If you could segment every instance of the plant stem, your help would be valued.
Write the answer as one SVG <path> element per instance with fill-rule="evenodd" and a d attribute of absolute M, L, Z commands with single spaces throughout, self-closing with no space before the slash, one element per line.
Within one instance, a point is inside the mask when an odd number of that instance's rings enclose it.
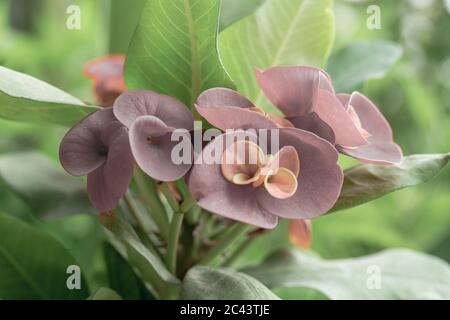
<path fill-rule="evenodd" d="M 229 267 L 233 265 L 234 263 L 245 251 L 253 242 L 256 238 L 257 237 L 251 236 L 244 240 L 234 252 L 222 263 L 223 268 L 224 267 Z"/>
<path fill-rule="evenodd" d="M 169 205 L 175 214 L 178 210 L 179 212 L 179 204 L 171 192 L 167 183 L 165 182 L 161 185 L 160 189 L 162 193 L 166 199 Z"/>
<path fill-rule="evenodd" d="M 161 257 L 161 254 L 153 242 L 145 228 L 144 224 L 141 219 L 139 211 L 132 196 L 128 193 L 126 193 L 123 198 L 124 201 L 128 209 L 128 210 L 131 214 L 136 222 L 137 226 L 138 233 L 145 241 L 150 250 L 156 254 Z"/>
<path fill-rule="evenodd" d="M 177 256 L 178 246 L 181 229 L 184 215 L 185 212 L 179 211 L 173 214 L 170 229 L 168 243 L 166 259 L 166 264 L 169 270 L 176 276 Z"/>
<path fill-rule="evenodd" d="M 225 230 L 218 238 L 216 245 L 209 251 L 202 258 L 199 263 L 205 265 L 210 263 L 217 257 L 236 240 L 241 236 L 248 232 L 252 228 L 248 224 L 236 223 L 230 227 Z"/>
<path fill-rule="evenodd" d="M 188 187 L 184 178 L 182 178 L 176 181 L 177 188 L 178 188 L 180 192 L 183 197 L 183 199 L 187 199 L 187 198 L 191 197 Z"/>
<path fill-rule="evenodd" d="M 167 239 L 169 234 L 169 223 L 164 207 L 161 202 L 157 194 L 156 185 L 155 181 L 149 178 L 138 168 L 137 168 L 134 175 L 135 180 L 138 188 L 140 192 L 140 195 L 149 207 L 151 211 L 152 217 L 158 227 L 160 233 L 163 239 Z"/>

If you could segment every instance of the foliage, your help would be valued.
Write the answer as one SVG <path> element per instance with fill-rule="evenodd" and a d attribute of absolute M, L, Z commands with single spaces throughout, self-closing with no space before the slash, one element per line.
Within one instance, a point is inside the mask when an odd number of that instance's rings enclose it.
<path fill-rule="evenodd" d="M 427 9 L 421 9 L 408 2 L 381 1 L 384 27 L 380 30 L 367 30 L 365 4 L 327 0 L 260 0 L 250 1 L 220 0 L 133 1 L 133 5 L 115 0 L 95 3 L 85 0 L 80 2 L 84 14 L 82 31 L 63 30 L 60 11 L 66 8 L 45 3 L 34 34 L 23 34 L 1 27 L 0 80 L 0 118 L 0 131 L 5 141 L 0 143 L 0 201 L 2 205 L 0 217 L 0 299 L 152 299 L 156 298 L 227 299 L 329 298 L 336 299 L 448 299 L 450 294 L 449 251 L 450 201 L 448 197 L 450 173 L 445 167 L 449 159 L 449 109 L 450 43 L 443 41 L 450 26 L 450 19 L 441 2 L 436 2 Z M 115 215 L 101 215 L 99 220 L 88 203 L 83 180 L 65 175 L 56 163 L 57 144 L 65 130 L 51 125 L 70 127 L 95 110 L 89 82 L 80 76 L 85 61 L 107 52 L 127 52 L 125 75 L 129 89 L 150 89 L 176 97 L 191 108 L 201 91 L 216 86 L 235 88 L 268 112 L 276 111 L 257 87 L 253 68 L 305 64 L 326 68 L 339 92 L 358 90 L 373 98 L 391 123 L 398 141 L 407 155 L 401 164 L 394 166 L 355 165 L 354 161 L 342 156 L 340 162 L 346 169 L 341 196 L 332 211 L 348 210 L 344 214 L 332 213 L 313 221 L 313 252 L 301 252 L 290 245 L 285 220 L 273 231 L 245 236 L 242 228 L 222 233 L 220 220 L 195 211 L 190 201 L 179 203 L 167 192 L 166 185 L 147 184 L 136 179 L 130 189 L 129 203 L 121 203 Z M 182 209 L 186 211 L 179 247 L 172 248 L 181 258 L 174 273 L 163 248 L 170 235 L 157 233 L 155 225 L 167 223 Z M 79 265 L 82 270 L 82 290 L 68 290 L 66 284 L 68 265 Z M 367 272 L 372 266 L 380 267 L 382 288 L 370 291 Z M 98 34 L 91 32 L 99 25 L 108 25 L 109 31 Z M 424 183 L 437 176 L 434 182 L 396 193 L 392 192 Z M 208 257 L 207 266 L 199 266 L 201 256 Z M 168 214 L 160 220 L 154 215 L 157 210 Z M 183 181 L 176 184 L 186 200 Z M 0 12 L 6 12 L 8 4 L 0 2 Z M 147 201 L 153 204 L 148 212 L 144 206 Z M 0 26 L 8 22 L 0 14 Z M 228 248 L 223 252 L 214 252 L 213 248 Z M 144 200 L 134 195 L 139 193 L 147 195 Z"/>

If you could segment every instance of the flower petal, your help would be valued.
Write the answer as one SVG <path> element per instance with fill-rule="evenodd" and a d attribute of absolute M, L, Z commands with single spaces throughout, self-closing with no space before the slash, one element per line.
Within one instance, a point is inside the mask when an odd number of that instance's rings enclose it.
<path fill-rule="evenodd" d="M 107 212 L 113 210 L 117 205 L 120 199 L 120 198 L 109 191 L 108 184 L 105 179 L 106 175 L 104 171 L 104 167 L 103 165 L 98 168 L 89 174 L 87 178 L 87 190 L 89 199 L 93 206 L 101 213 Z"/>
<path fill-rule="evenodd" d="M 60 145 L 59 154 L 60 162 L 66 171 L 73 175 L 79 176 L 88 174 L 103 164 L 106 160 L 106 154 L 102 154 L 99 150 L 104 144 L 101 139 L 101 133 L 107 126 L 116 120 L 114 116 L 111 107 L 94 112 L 83 119 L 65 134 Z"/>
<path fill-rule="evenodd" d="M 264 187 L 269 194 L 275 198 L 280 199 L 286 199 L 292 196 L 296 192 L 298 185 L 297 181 L 297 177 L 291 170 L 281 167 L 280 167 L 274 175 L 270 175 L 266 176 L 264 183 Z"/>
<path fill-rule="evenodd" d="M 278 168 L 285 168 L 291 171 L 295 176 L 296 178 L 299 174 L 300 170 L 300 163 L 299 156 L 296 149 L 294 147 L 290 146 L 286 146 L 281 148 L 279 152 L 275 155 L 273 160 L 272 161 L 273 163 L 277 165 Z"/>
<path fill-rule="evenodd" d="M 172 133 L 169 127 L 162 121 L 154 116 L 139 116 L 133 123 L 130 128 L 130 143 L 132 152 L 137 163 L 142 170 L 154 179 L 162 181 L 174 181 L 185 175 L 190 169 L 192 161 L 192 145 L 186 146 L 190 150 L 182 149 L 189 153 L 189 160 L 184 163 L 175 163 L 172 157 L 172 149 L 181 142 L 175 141 L 171 141 Z M 185 141 L 190 141 L 190 136 L 188 131 L 186 130 L 187 137 Z M 149 141 L 150 137 L 154 141 Z"/>
<path fill-rule="evenodd" d="M 205 91 L 199 96 L 196 103 L 199 107 L 204 108 L 224 107 L 231 106 L 242 108 L 251 108 L 255 107 L 252 102 L 237 92 L 231 89 L 227 88 L 219 88 L 212 88 Z"/>
<path fill-rule="evenodd" d="M 328 141 L 333 144 L 335 144 L 335 136 L 333 131 L 331 127 L 327 123 L 320 119 L 318 115 L 314 111 L 303 116 L 295 117 L 289 117 L 288 119 L 296 128 L 311 132 Z"/>
<path fill-rule="evenodd" d="M 291 146 L 296 149 L 300 159 L 301 169 L 297 179 L 298 183 L 298 187 L 296 193 L 292 196 L 286 199 L 276 199 L 260 187 L 257 191 L 258 203 L 266 210 L 281 217 L 296 219 L 303 219 L 316 217 L 326 212 L 332 208 L 338 197 L 343 183 L 343 173 L 341 169 L 337 164 L 338 154 L 334 146 L 325 140 L 316 136 L 316 135 L 299 129 L 287 128 L 279 129 L 280 147 Z"/>
<path fill-rule="evenodd" d="M 169 96 L 145 90 L 136 90 L 123 93 L 114 103 L 114 113 L 118 120 L 129 128 L 136 119 L 141 116 L 148 115 L 154 116 L 162 120 L 166 125 L 177 129 L 182 128 L 189 130 L 193 130 L 194 119 L 192 114 L 186 106 L 174 98 Z"/>
<path fill-rule="evenodd" d="M 301 66 L 296 67 L 274 67 L 264 71 L 257 69 L 255 70 L 256 78 L 261 88 L 269 100 L 284 113 L 287 117 L 298 116 L 302 116 L 312 111 L 317 99 L 318 91 L 321 80 L 321 70 L 316 68 Z M 329 87 L 327 83 L 323 78 L 322 82 L 325 87 Z"/>
<path fill-rule="evenodd" d="M 229 181 L 238 184 L 248 184 L 258 179 L 257 174 L 260 168 L 265 161 L 265 156 L 262 150 L 256 143 L 249 141 L 238 141 L 234 143 L 224 151 L 221 160 L 221 168 L 223 176 Z"/>
<path fill-rule="evenodd" d="M 392 130 L 388 122 L 373 102 L 372 102 L 365 96 L 358 92 L 354 92 L 350 97 L 345 107 L 352 106 L 357 114 L 361 123 L 361 126 L 371 134 L 371 141 L 393 141 L 393 135 Z"/>
<path fill-rule="evenodd" d="M 109 148 L 106 162 L 88 175 L 87 184 L 89 199 L 99 212 L 106 212 L 115 208 L 121 198 L 126 192 L 131 181 L 133 173 L 134 161 L 130 148 L 129 142 L 128 133 L 125 127 L 117 122 L 110 125 L 104 132 L 104 139 L 108 139 L 109 143 Z"/>
<path fill-rule="evenodd" d="M 358 92 L 355 92 L 351 95 L 338 95 L 339 99 L 344 102 L 347 109 L 351 105 L 357 114 L 361 123 L 362 128 L 372 135 L 367 139 L 370 144 L 353 149 L 341 147 L 338 149 L 343 153 L 356 158 L 364 162 L 378 164 L 384 164 L 386 165 L 399 163 L 402 159 L 402 150 L 393 140 L 393 135 L 392 130 L 388 122 L 376 106 L 365 96 Z"/>
<path fill-rule="evenodd" d="M 236 185 L 226 180 L 222 174 L 220 163 L 215 163 L 209 164 L 205 161 L 197 160 L 191 171 L 189 177 L 189 188 L 191 193 L 198 200 L 198 205 L 204 209 L 227 218 L 258 226 L 262 228 L 274 228 L 277 224 L 277 217 L 263 209 L 259 205 L 256 200 L 254 187 L 247 185 Z M 241 132 L 226 133 L 217 137 L 203 149 L 202 155 L 214 154 L 217 152 L 221 153 L 235 141 L 244 140 L 243 136 L 249 136 L 249 133 L 244 134 L 242 130 Z"/>
<path fill-rule="evenodd" d="M 223 131 L 230 129 L 240 129 L 244 130 L 251 129 L 259 129 L 274 128 L 278 127 L 276 123 L 267 117 L 260 113 L 246 108 L 234 107 L 223 107 L 203 108 L 196 105 L 196 108 L 200 115 L 206 119 L 209 123 Z"/>
<path fill-rule="evenodd" d="M 120 198 L 126 193 L 128 186 L 131 181 L 133 174 L 134 163 L 135 162 L 131 151 L 128 130 L 122 125 L 118 126 L 118 122 L 111 124 L 109 128 L 105 130 L 106 134 L 104 135 L 109 135 L 109 148 L 107 160 L 104 166 L 104 172 L 106 176 L 105 180 L 111 193 Z M 114 130 L 114 133 L 106 133 L 110 130 Z"/>
<path fill-rule="evenodd" d="M 267 117 L 277 124 L 279 128 L 286 127 L 291 127 L 291 128 L 295 127 L 288 119 L 277 115 L 271 114 L 267 114 L 266 117 Z"/>
<path fill-rule="evenodd" d="M 315 107 L 314 110 L 322 121 L 332 128 L 335 138 L 335 144 L 337 145 L 351 148 L 366 145 L 368 142 L 363 136 L 342 105 L 338 98 L 333 94 L 327 91 L 320 89 L 318 102 Z"/>
<path fill-rule="evenodd" d="M 338 148 L 340 152 L 347 155 L 366 163 L 376 164 L 383 165 L 391 165 L 400 163 L 403 157 L 401 148 L 396 143 L 392 142 L 379 142 L 375 141 L 370 143 L 369 145 L 359 147 L 355 149 Z"/>

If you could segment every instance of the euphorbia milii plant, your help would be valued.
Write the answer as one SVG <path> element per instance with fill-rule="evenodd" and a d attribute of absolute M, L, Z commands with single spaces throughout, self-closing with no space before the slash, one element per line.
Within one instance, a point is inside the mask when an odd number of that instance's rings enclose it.
<path fill-rule="evenodd" d="M 200 94 L 195 104 L 197 113 L 214 126 L 225 132 L 206 145 L 194 160 L 192 146 L 189 142 L 189 163 L 174 162 L 173 151 L 178 142 L 173 137 L 174 131 L 181 130 L 189 140 L 194 126 L 194 118 L 189 108 L 175 98 L 147 90 L 128 91 L 111 101 L 114 107 L 98 111 L 80 122 L 66 135 L 61 144 L 60 159 L 67 171 L 76 175 L 88 175 L 88 192 L 93 205 L 101 212 L 113 211 L 126 192 L 131 179 L 134 161 L 149 178 L 169 182 L 162 190 L 166 199 L 174 210 L 180 210 L 179 202 L 189 203 L 187 212 L 192 212 L 193 204 L 201 210 L 263 229 L 275 228 L 279 218 L 293 219 L 289 230 L 291 241 L 302 248 L 308 248 L 310 241 L 310 219 L 322 215 L 333 207 L 339 196 L 343 181 L 343 172 L 337 163 L 339 151 L 363 161 L 381 164 L 392 164 L 401 161 L 401 149 L 393 142 L 390 126 L 373 103 L 360 93 L 336 95 L 329 75 L 322 70 L 311 67 L 275 67 L 264 71 L 256 69 L 256 77 L 268 99 L 284 113 L 285 117 L 267 113 L 236 91 L 226 88 L 211 88 Z M 91 63 L 89 69 L 99 88 L 123 80 L 118 71 L 121 66 L 120 56 Z M 188 186 L 172 182 L 187 176 Z M 217 159 L 212 163 L 202 158 L 212 155 Z M 101 90 L 96 90 L 97 97 L 101 97 Z M 161 228 L 163 224 L 159 218 L 158 224 Z M 167 237 L 169 231 L 160 233 Z M 152 209 L 161 208 L 152 204 Z"/>
<path fill-rule="evenodd" d="M 299 128 L 311 131 L 335 144 L 339 151 L 364 162 L 379 164 L 395 164 L 400 162 L 402 158 L 402 152 L 399 146 L 393 142 L 393 135 L 389 124 L 372 101 L 359 92 L 355 92 L 351 94 L 340 94 L 336 95 L 330 77 L 322 69 L 300 66 L 298 67 L 275 67 L 264 71 L 256 69 L 256 77 L 262 89 L 270 101 L 283 112 L 289 121 Z"/>
<path fill-rule="evenodd" d="M 70 127 L 60 142 L 59 156 L 62 167 L 71 175 L 84 177 L 77 180 L 51 167 L 51 161 L 36 163 L 41 172 L 35 177 L 29 169 L 7 157 L 0 159 L 0 177 L 3 184 L 22 191 L 17 195 L 36 216 L 22 221 L 0 213 L 0 297 L 29 298 L 22 286 L 28 286 L 32 297 L 60 298 L 60 294 L 83 299 L 108 297 L 166 299 L 277 299 L 284 286 L 316 289 L 330 298 L 396 298 L 450 297 L 450 269 L 445 262 L 409 251 L 394 250 L 358 260 L 346 259 L 330 263 L 314 254 L 305 254 L 298 250 L 324 249 L 335 256 L 335 224 L 325 231 L 315 220 L 326 214 L 360 205 L 399 189 L 429 180 L 450 160 L 449 154 L 403 156 L 401 148 L 395 143 L 391 126 L 380 111 L 392 107 L 366 90 L 365 94 L 351 90 L 362 87 L 369 75 L 385 73 L 397 45 L 389 45 L 391 54 L 383 54 L 384 44 L 376 44 L 377 60 L 368 43 L 331 53 L 331 61 L 326 61 L 334 38 L 332 1 L 294 0 L 245 1 L 254 12 L 244 22 L 235 1 L 205 0 L 147 0 L 143 1 L 111 1 L 111 11 L 117 16 L 125 2 L 130 11 L 122 21 L 108 20 L 113 30 L 109 35 L 108 47 L 127 54 L 111 54 L 89 62 L 84 66 L 85 86 L 92 82 L 93 96 L 81 100 L 40 80 L 0 66 L 0 116 L 9 119 L 38 121 Z M 87 213 L 97 210 L 98 216 L 69 217 L 67 221 L 47 224 L 46 218 L 54 214 Z M 342 168 L 344 154 L 360 162 L 351 168 Z M 327 234 L 324 242 L 312 242 L 312 224 L 316 236 Z M 131 25 L 124 25 L 134 12 L 142 17 Z M 26 153 L 31 167 L 40 159 Z M 87 288 L 110 287 L 95 294 Z M 349 65 L 349 56 L 365 61 Z M 41 188 L 50 188 L 51 196 L 41 192 Z M 22 248 L 30 248 L 40 254 L 30 254 Z M 93 256 L 95 260 L 90 269 L 87 260 Z M 341 67 L 339 60 L 343 55 L 347 58 Z M 194 315 L 186 310 L 177 315 Z M 349 223 L 344 228 L 360 228 Z M 78 60 L 80 72 L 85 63 Z M 327 65 L 329 73 L 318 65 Z M 349 88 L 346 94 L 337 88 Z"/>

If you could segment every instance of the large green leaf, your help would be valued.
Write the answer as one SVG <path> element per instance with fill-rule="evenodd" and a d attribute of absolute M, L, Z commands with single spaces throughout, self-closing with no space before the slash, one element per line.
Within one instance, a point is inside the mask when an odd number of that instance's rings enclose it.
<path fill-rule="evenodd" d="M 89 203 L 86 193 L 84 184 L 81 180 L 69 175 L 56 165 L 51 162 L 46 156 L 36 152 L 22 152 L 24 153 L 5 154 L 0 156 L 0 180 L 11 190 L 17 194 L 25 201 L 35 214 L 40 215 L 55 216 L 76 213 L 90 213 L 94 211 Z"/>
<path fill-rule="evenodd" d="M 139 273 L 140 277 L 150 285 L 155 291 L 161 295 L 161 298 L 173 298 L 177 296 L 179 291 L 180 282 L 176 277 L 172 275 L 158 255 L 144 246 L 131 226 L 126 220 L 117 213 L 111 214 L 104 214 L 100 216 L 101 222 L 109 232 L 115 244 L 120 245 L 119 251 Z"/>
<path fill-rule="evenodd" d="M 47 221 L 35 220 L 32 226 L 38 230 L 42 230 L 56 238 L 73 255 L 78 262 L 88 283 L 93 287 L 93 282 L 95 285 L 96 275 L 95 263 L 101 256 L 101 246 L 105 238 L 100 224 L 99 224 L 97 215 L 75 214 L 63 218 Z"/>
<path fill-rule="evenodd" d="M 66 249 L 56 240 L 50 236 L 29 226 L 23 222 L 7 215 L 0 214 L 0 299 L 85 299 L 90 295 L 82 272 L 81 289 L 69 290 L 66 283 L 69 276 L 66 269 L 70 266 L 78 264 Z"/>
<path fill-rule="evenodd" d="M 251 14 L 264 3 L 265 0 L 244 0 L 246 1 L 238 0 L 222 0 L 221 5 L 219 31 L 221 31 L 237 21 Z"/>
<path fill-rule="evenodd" d="M 143 9 L 147 0 L 135 0 L 131 1 L 115 0 L 110 0 L 109 36 L 109 52 L 114 53 L 126 53 L 136 27 Z"/>
<path fill-rule="evenodd" d="M 407 156 L 403 160 L 399 165 L 389 166 L 382 166 L 366 164 L 355 166 L 345 171 L 345 175 L 343 187 L 341 193 L 337 202 L 330 212 L 349 208 L 371 201 L 389 193 L 403 188 L 417 185 L 426 182 L 435 176 L 450 161 L 450 153 L 445 154 L 423 154 Z"/>
<path fill-rule="evenodd" d="M 352 44 L 333 54 L 330 58 L 328 64 L 328 70 L 333 80 L 333 84 L 337 91 L 342 92 L 350 92 L 357 89 L 364 82 L 371 79 L 376 79 L 384 77 L 390 69 L 398 60 L 402 54 L 402 47 L 394 43 L 383 41 L 372 41 L 370 42 L 361 42 Z"/>
<path fill-rule="evenodd" d="M 201 92 L 206 89 L 219 86 L 232 88 L 233 84 L 229 78 L 220 61 L 217 49 L 217 39 L 218 19 L 220 0 L 148 0 L 130 45 L 125 68 L 126 83 L 130 89 L 150 89 L 176 97 L 190 107 Z"/>
<path fill-rule="evenodd" d="M 245 272 L 256 278 L 270 288 L 283 287 L 291 288 L 298 287 L 304 287 L 318 290 L 332 299 L 450 299 L 450 268 L 446 262 L 435 257 L 405 249 L 391 249 L 376 254 L 358 258 L 328 261 L 297 251 L 284 251 L 276 253 L 261 265 L 253 268 L 246 269 Z"/>
<path fill-rule="evenodd" d="M 25 74 L 0 66 L 0 117 L 12 120 L 31 122 L 35 122 L 57 124 L 67 126 L 72 126 L 85 116 L 90 113 L 98 109 L 97 107 L 87 106 L 81 101 L 65 92 L 42 81 Z"/>
<path fill-rule="evenodd" d="M 258 281 L 247 275 L 228 269 L 215 269 L 203 266 L 198 266 L 189 270 L 183 281 L 183 286 L 181 296 L 183 299 L 194 300 L 200 300 L 204 299 L 213 300 L 274 300 L 280 299 L 276 295 Z"/>
<path fill-rule="evenodd" d="M 332 0 L 267 0 L 254 14 L 234 24 L 222 32 L 219 39 L 221 57 L 227 70 L 236 84 L 240 92 L 244 94 L 258 105 L 272 112 L 276 112 L 267 101 L 258 86 L 254 76 L 254 67 L 266 68 L 278 65 L 296 65 L 303 64 L 319 66 L 324 65 L 332 46 L 334 38 L 334 18 L 332 8 Z"/>

